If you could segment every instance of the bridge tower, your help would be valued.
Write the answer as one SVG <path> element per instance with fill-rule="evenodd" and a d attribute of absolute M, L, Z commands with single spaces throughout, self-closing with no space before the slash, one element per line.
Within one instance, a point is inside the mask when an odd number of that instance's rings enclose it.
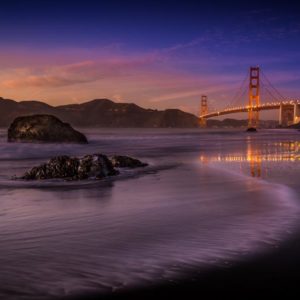
<path fill-rule="evenodd" d="M 260 103 L 260 90 L 259 67 L 250 67 L 250 73 L 249 80 L 250 78 L 249 85 L 249 99 L 248 120 L 248 128 L 257 128 L 259 124 L 259 112 L 256 108 Z"/>
<path fill-rule="evenodd" d="M 295 116 L 295 111 L 296 107 L 295 104 L 288 103 L 288 104 L 281 103 L 280 105 L 279 114 L 279 125 L 283 127 L 286 127 L 290 125 L 294 124 Z"/>
<path fill-rule="evenodd" d="M 207 96 L 206 95 L 202 95 L 201 98 L 200 115 L 200 116 L 205 115 L 209 112 L 208 111 Z M 206 118 L 200 118 L 200 126 L 203 128 L 205 128 L 207 124 L 207 122 Z"/>

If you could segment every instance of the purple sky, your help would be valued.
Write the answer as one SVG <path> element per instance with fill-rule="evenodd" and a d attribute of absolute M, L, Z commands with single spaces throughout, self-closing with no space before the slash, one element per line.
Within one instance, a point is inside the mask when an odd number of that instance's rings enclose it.
<path fill-rule="evenodd" d="M 100 1 L 11 1 L 1 3 L 0 20 L 0 96 L 20 100 L 38 99 L 55 105 L 70 103 L 77 103 L 97 98 L 107 98 L 121 102 L 134 102 L 141 106 L 161 109 L 166 108 L 178 108 L 197 114 L 201 94 L 207 94 L 211 106 L 223 107 L 232 101 L 250 66 L 259 65 L 276 88 L 287 98 L 300 98 L 300 27 L 299 8 L 288 1 L 283 3 L 254 1 L 250 4 L 231 1 L 212 1 L 208 4 L 191 1 L 112 1 L 108 3 Z M 240 101 L 247 102 L 246 96 Z"/>

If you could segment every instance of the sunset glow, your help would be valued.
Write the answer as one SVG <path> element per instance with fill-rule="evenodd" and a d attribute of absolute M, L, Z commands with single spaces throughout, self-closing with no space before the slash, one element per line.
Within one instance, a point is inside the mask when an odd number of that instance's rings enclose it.
<path fill-rule="evenodd" d="M 212 5 L 208 4 L 172 4 L 167 0 L 158 11 L 154 4 L 143 5 L 135 1 L 130 1 L 126 6 L 91 2 L 86 6 L 75 3 L 67 5 L 68 1 L 62 3 L 60 11 L 54 8 L 51 1 L 43 1 L 43 19 L 39 14 L 40 5 L 38 1 L 31 1 L 26 6 L 17 0 L 1 5 L 7 8 L 0 11 L 0 97 L 20 100 L 41 100 L 53 105 L 84 102 L 96 98 L 108 98 L 117 102 L 133 102 L 141 106 L 161 109 L 168 108 L 177 108 L 197 114 L 199 107 L 199 99 L 202 94 L 209 95 L 210 102 L 216 107 L 222 107 L 228 103 L 237 89 L 250 65 L 260 65 L 266 73 L 270 74 L 273 83 L 288 98 L 299 98 L 300 69 L 299 40 L 300 24 L 295 14 L 281 14 L 280 8 L 275 5 L 271 11 L 267 5 L 262 4 L 252 10 L 241 4 L 229 9 L 225 4 Z M 14 13 L 15 19 L 10 23 L 7 16 L 9 11 Z M 162 13 L 167 13 L 169 17 L 162 17 Z M 293 7 L 285 8 L 292 12 Z M 69 23 L 76 18 L 76 22 Z"/>

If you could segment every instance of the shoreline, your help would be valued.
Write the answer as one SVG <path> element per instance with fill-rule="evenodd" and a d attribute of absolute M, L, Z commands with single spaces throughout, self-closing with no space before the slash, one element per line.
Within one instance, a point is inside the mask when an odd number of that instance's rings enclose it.
<path fill-rule="evenodd" d="M 289 201 L 289 191 L 281 190 L 279 184 L 269 180 L 258 180 L 247 174 L 233 171 L 225 166 L 206 165 L 207 168 L 197 166 L 201 153 L 216 154 L 209 152 L 216 144 L 215 138 L 204 138 L 195 144 L 195 137 L 191 136 L 182 141 L 182 135 L 166 138 L 151 136 L 145 141 L 136 143 L 136 134 L 132 139 L 119 134 L 112 145 L 100 135 L 90 147 L 90 149 L 102 148 L 104 153 L 111 153 L 114 144 L 136 157 L 149 159 L 150 166 L 136 173 L 129 172 L 107 180 L 84 182 L 75 188 L 73 182 L 34 182 L 45 186 L 26 186 L 39 190 L 23 202 L 33 208 L 33 214 L 28 209 L 28 221 L 33 220 L 34 224 L 39 225 L 39 220 L 34 220 L 33 215 L 40 212 L 43 219 L 56 220 L 47 230 L 49 234 L 55 233 L 51 238 L 43 240 L 36 250 L 38 254 L 47 257 L 49 250 L 57 251 L 56 242 L 66 241 L 56 237 L 56 233 L 64 229 L 68 233 L 66 243 L 60 250 L 69 251 L 72 263 L 70 278 L 75 284 L 60 276 L 65 273 L 69 273 L 68 265 L 60 264 L 62 270 L 50 269 L 57 278 L 57 290 L 51 288 L 51 280 L 45 277 L 45 286 L 33 282 L 32 288 L 37 288 L 35 296 L 21 286 L 27 279 L 23 278 L 15 295 L 7 284 L 3 292 L 7 292 L 8 299 L 74 299 L 149 299 L 177 297 L 185 299 L 210 299 L 214 296 L 236 295 L 240 298 L 250 295 L 272 294 L 277 295 L 281 289 L 293 289 L 291 282 L 297 282 L 297 272 L 300 261 L 297 257 L 300 249 L 297 202 L 294 208 L 292 199 L 298 200 L 298 194 Z M 135 265 L 139 252 L 129 261 L 126 255 L 138 251 L 150 250 L 146 243 L 139 244 L 140 239 L 144 241 L 146 236 L 163 246 L 170 245 L 167 252 L 162 251 L 162 256 L 158 260 L 158 264 L 171 256 L 173 250 L 176 259 L 176 248 L 185 261 L 196 261 L 186 268 L 182 268 L 178 277 L 160 276 L 166 269 L 162 263 L 162 271 L 152 268 L 152 263 Z M 209 242 L 205 234 L 207 228 L 213 230 L 215 226 L 221 230 L 216 230 L 216 236 L 212 235 L 213 250 L 207 252 L 208 256 L 213 255 L 215 249 L 219 252 L 218 239 L 232 248 L 238 249 L 237 238 L 241 236 L 241 251 L 233 251 L 236 259 L 221 259 L 215 264 L 203 259 L 203 265 L 197 263 L 197 259 L 181 250 L 181 234 L 191 234 L 191 239 L 186 238 L 191 250 L 195 245 L 195 254 L 202 251 L 201 242 L 196 246 L 193 239 L 203 233 L 204 245 Z M 103 281 L 96 282 L 79 262 L 84 256 L 90 264 L 89 253 L 115 259 L 111 266 L 104 261 L 98 260 L 100 274 L 94 260 L 91 270 L 101 275 L 102 266 L 112 272 L 113 279 L 115 270 L 125 275 L 110 285 Z M 105 252 L 106 246 L 101 241 L 112 236 L 105 226 L 109 226 L 116 235 L 116 241 L 121 240 L 115 250 L 127 249 L 126 232 L 132 245 L 132 250 L 126 252 L 122 264 L 121 255 L 112 255 Z M 232 152 L 245 156 L 245 146 L 240 143 L 234 143 L 221 135 L 217 140 L 222 142 L 222 150 L 220 155 Z M 130 276 L 135 276 L 135 270 L 153 277 L 154 281 L 141 281 L 141 285 L 131 285 Z M 206 196 L 208 191 L 212 191 L 209 214 L 214 218 L 205 223 Z M 254 239 L 259 241 L 253 246 L 266 248 L 262 251 L 244 251 L 243 247 Z M 11 186 L 2 187 L 16 190 L 24 188 L 28 183 L 15 182 Z M 172 169 L 178 166 L 166 164 L 174 161 L 181 166 L 178 170 L 156 175 L 158 171 Z M 9 195 L 5 198 L 9 209 L 22 201 L 10 202 Z M 132 183 L 133 191 L 129 189 L 126 181 L 136 177 L 138 181 Z M 15 162 L 16 171 L 22 169 L 27 163 L 24 157 L 25 163 Z M 68 248 L 72 241 L 83 242 L 82 246 Z M 273 239 L 269 232 L 281 232 L 279 240 Z M 121 225 L 122 230 L 114 229 L 114 216 Z M 77 225 L 82 233 L 82 240 L 77 238 L 75 231 Z M 226 225 L 234 230 L 227 235 L 222 233 Z M 77 192 L 69 194 L 70 190 L 79 189 L 85 190 L 78 196 Z M 52 252 L 51 260 L 61 262 L 60 256 L 56 257 Z M 62 208 L 62 215 L 56 216 L 55 208 Z M 177 227 L 178 223 L 187 224 L 186 230 Z M 226 188 L 231 196 L 222 198 Z M 67 226 L 69 221 L 74 222 L 78 216 L 78 220 L 71 227 Z M 38 251 L 46 245 L 45 241 L 49 242 L 44 252 Z M 94 188 L 100 185 L 108 186 L 108 189 Z M 82 149 L 75 149 L 74 154 L 79 155 Z M 222 201 L 213 202 L 219 195 Z M 15 233 L 15 225 L 11 224 L 11 230 Z M 32 155 L 41 154 L 34 149 Z M 269 189 L 267 184 L 271 184 L 275 189 Z M 77 287 L 77 280 L 84 283 Z M 60 195 L 58 184 L 64 193 Z M 130 239 L 132 235 L 136 236 L 136 241 Z M 50 282 L 48 294 L 46 283 Z M 126 234 L 118 236 L 120 230 Z M 7 161 L 12 160 L 10 152 Z M 159 194 L 159 188 L 166 192 Z M 266 237 L 259 240 L 259 234 Z M 61 148 L 69 152 L 69 147 Z M 165 229 L 169 226 L 171 234 Z M 147 174 L 155 174 L 153 178 Z M 44 187 L 50 191 L 42 191 Z M 88 192 L 92 186 L 94 191 Z M 104 252 L 97 252 L 103 248 Z M 245 138 L 235 139 L 239 141 Z"/>
<path fill-rule="evenodd" d="M 155 285 L 150 287 L 126 289 L 106 294 L 93 293 L 81 295 L 60 297 L 53 299 L 66 300 L 73 300 L 84 299 L 88 300 L 101 299 L 129 299 L 134 300 L 147 299 L 165 299 L 178 297 L 180 299 L 202 299 L 203 295 L 207 299 L 212 299 L 217 296 L 221 297 L 233 297 L 239 299 L 247 299 L 251 297 L 269 296 L 280 296 L 295 295 L 299 290 L 299 278 L 300 258 L 298 254 L 300 253 L 300 236 L 296 237 L 295 235 L 284 242 L 277 248 L 272 249 L 268 253 L 253 255 L 245 261 L 239 262 L 230 266 L 209 268 L 199 274 L 196 269 L 180 279 Z M 300 228 L 297 232 L 300 233 Z"/>

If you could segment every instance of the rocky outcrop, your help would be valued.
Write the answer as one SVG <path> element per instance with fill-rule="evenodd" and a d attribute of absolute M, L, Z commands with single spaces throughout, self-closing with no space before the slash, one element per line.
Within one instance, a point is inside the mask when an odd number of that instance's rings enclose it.
<path fill-rule="evenodd" d="M 148 165 L 147 163 L 144 163 L 137 159 L 132 158 L 128 156 L 124 156 L 116 155 L 112 157 L 111 160 L 113 166 L 119 168 L 131 168 L 144 167 Z"/>
<path fill-rule="evenodd" d="M 116 167 L 121 168 L 126 167 L 130 168 L 143 167 L 147 166 L 147 164 L 133 158 L 126 156 L 115 156 L 110 160 L 105 154 L 94 154 L 81 157 L 59 156 L 51 158 L 48 162 L 32 168 L 21 177 L 18 179 L 33 180 L 55 179 L 74 180 L 81 180 L 90 178 L 95 179 L 101 179 L 110 176 L 114 176 L 119 174 L 119 171 L 114 168 Z"/>
<path fill-rule="evenodd" d="M 113 165 L 106 155 L 100 154 L 95 154 L 93 155 L 87 155 L 82 158 L 79 160 L 78 173 L 78 178 L 80 179 L 84 179 L 93 177 L 97 179 L 100 179 L 109 176 L 119 175 L 119 171 L 115 170 Z"/>
<path fill-rule="evenodd" d="M 108 176 L 114 176 L 120 173 L 116 170 L 115 170 L 111 162 L 106 155 L 100 154 L 95 154 L 93 155 L 87 155 L 81 158 L 66 156 L 58 156 L 50 159 L 48 162 L 36 167 L 34 167 L 29 171 L 24 174 L 20 179 L 32 180 L 53 179 L 57 178 L 69 180 L 80 180 L 90 178 L 101 179 Z"/>
<path fill-rule="evenodd" d="M 296 129 L 300 129 L 300 122 L 289 126 L 289 128 Z"/>
<path fill-rule="evenodd" d="M 55 143 L 80 143 L 84 144 L 88 143 L 87 138 L 81 133 L 73 129 L 68 123 L 64 123 L 54 116 L 50 115 L 33 115 L 29 116 L 24 116 L 16 118 L 10 126 L 8 130 L 8 142 L 32 142 Z"/>
<path fill-rule="evenodd" d="M 257 129 L 253 127 L 248 127 L 250 128 L 247 128 L 246 132 L 257 132 Z"/>

